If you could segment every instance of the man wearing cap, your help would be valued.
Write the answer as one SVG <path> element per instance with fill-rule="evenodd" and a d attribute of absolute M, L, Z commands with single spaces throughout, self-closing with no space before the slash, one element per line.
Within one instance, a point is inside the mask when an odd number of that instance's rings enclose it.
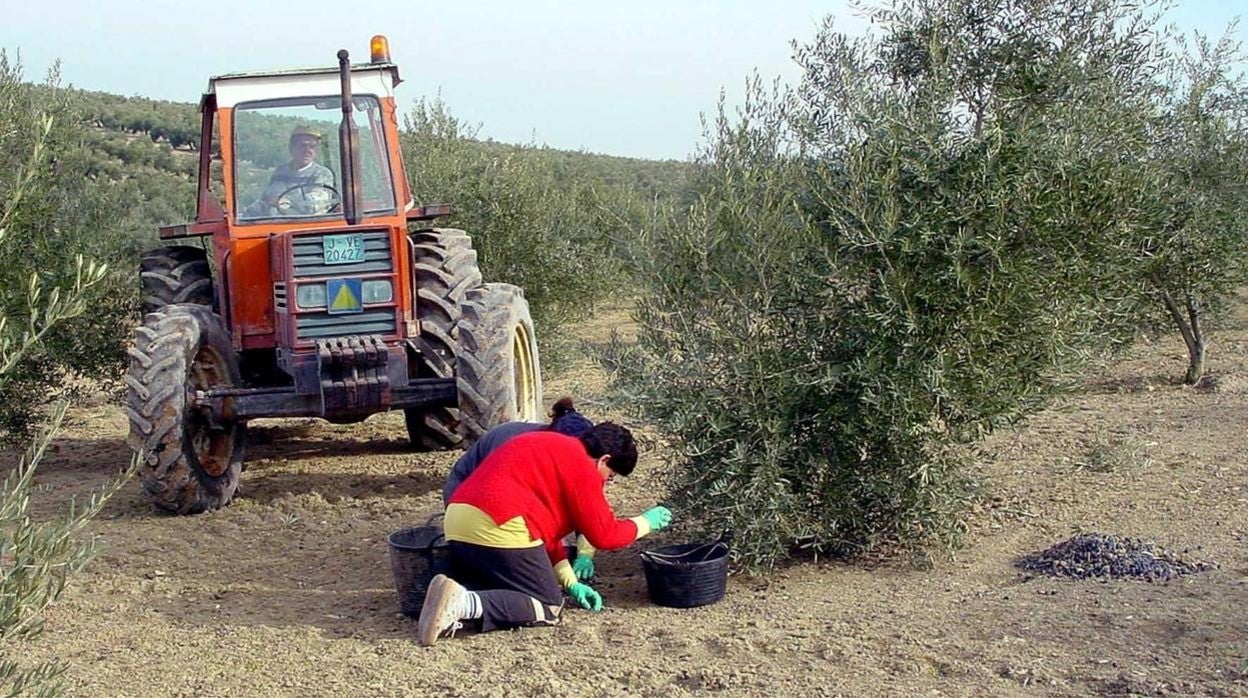
<path fill-rule="evenodd" d="M 305 126 L 298 126 L 293 131 L 289 140 L 290 162 L 279 166 L 272 174 L 269 182 L 260 199 L 246 209 L 244 213 L 248 217 L 261 217 L 299 215 L 313 215 L 327 213 L 340 198 L 334 185 L 335 181 L 332 170 L 314 161 L 322 138 L 322 134 Z"/>

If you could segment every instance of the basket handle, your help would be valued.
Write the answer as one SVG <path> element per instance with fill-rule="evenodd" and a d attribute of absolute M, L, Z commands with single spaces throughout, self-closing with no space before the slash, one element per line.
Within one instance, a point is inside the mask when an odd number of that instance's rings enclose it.
<path fill-rule="evenodd" d="M 651 550 L 641 551 L 640 556 L 653 562 L 670 563 L 677 562 L 685 558 L 692 557 L 698 554 L 707 552 L 722 547 L 727 550 L 729 544 L 725 539 L 725 535 L 721 533 L 721 536 L 715 540 L 696 547 L 688 551 L 676 554 L 670 553 L 662 553 Z"/>
<path fill-rule="evenodd" d="M 444 530 L 440 530 L 438 534 L 434 537 L 431 540 L 426 547 L 426 550 L 432 550 L 440 541 L 445 540 Z M 432 514 L 426 521 L 425 526 L 430 527 L 436 519 L 440 518 L 445 519 L 445 511 Z"/>

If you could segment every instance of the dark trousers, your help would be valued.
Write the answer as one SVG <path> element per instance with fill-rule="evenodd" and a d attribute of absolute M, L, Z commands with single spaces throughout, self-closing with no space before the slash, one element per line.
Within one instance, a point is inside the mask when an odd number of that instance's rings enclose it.
<path fill-rule="evenodd" d="M 480 596 L 483 608 L 481 631 L 537 625 L 553 625 L 558 621 L 562 607 L 562 594 L 549 559 L 542 546 L 519 549 L 494 548 L 452 540 L 448 544 L 448 576 Z"/>

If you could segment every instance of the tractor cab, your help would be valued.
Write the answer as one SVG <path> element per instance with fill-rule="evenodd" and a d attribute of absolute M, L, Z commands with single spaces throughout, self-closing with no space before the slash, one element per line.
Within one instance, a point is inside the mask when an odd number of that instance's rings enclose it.
<path fill-rule="evenodd" d="M 211 78 L 201 106 L 214 109 L 219 126 L 227 211 L 231 212 L 231 225 L 254 226 L 343 219 L 351 183 L 344 159 L 343 116 L 348 117 L 347 131 L 354 131 L 358 142 L 354 174 L 358 179 L 357 213 L 360 219 L 392 216 L 413 206 L 398 148 L 394 93 L 399 80 L 397 67 L 387 62 L 350 66 L 346 79 L 351 93 L 349 109 L 344 110 L 341 70 L 311 69 L 273 73 L 228 75 Z"/>
<path fill-rule="evenodd" d="M 224 75 L 212 78 L 199 106 L 202 114 L 199 199 L 195 224 L 162 228 L 161 238 L 210 235 L 215 254 L 232 283 L 218 285 L 215 303 L 230 324 L 236 349 L 245 352 L 287 345 L 291 350 L 307 350 L 314 339 L 332 334 L 332 326 L 367 318 L 368 327 L 395 337 L 408 337 L 417 319 L 403 309 L 399 296 L 410 295 L 410 269 L 403 254 L 408 222 L 428 220 L 450 212 L 450 206 L 414 207 L 401 156 L 394 93 L 400 79 L 383 37 L 375 37 L 371 63 L 355 65 L 341 59 L 338 67 Z M 289 350 L 274 357 L 294 381 L 297 372 Z M 250 356 L 244 356 L 244 371 L 262 370 Z M 214 181 L 213 152 L 220 153 L 219 181 Z M 360 318 L 330 318 L 325 316 L 354 314 Z"/>
<path fill-rule="evenodd" d="M 370 63 L 351 64 L 347 50 L 338 51 L 338 66 L 212 77 L 200 103 L 202 120 L 196 217 L 194 222 L 160 228 L 162 240 L 197 239 L 201 245 L 171 244 L 145 252 L 140 269 L 144 316 L 131 356 L 131 445 L 145 454 L 144 487 L 158 507 L 183 514 L 222 506 L 232 498 L 241 471 L 243 430 L 250 419 L 310 415 L 348 423 L 391 409 L 403 409 L 412 443 L 423 448 L 462 447 L 502 420 L 538 418 L 541 413 L 541 383 L 534 332 L 522 291 L 511 285 L 482 283 L 470 237 L 462 230 L 429 227 L 429 220 L 452 213 L 448 204 L 416 206 L 404 171 L 395 98 L 400 79 L 384 36 L 371 41 Z M 180 392 L 164 385 L 175 378 L 184 382 Z M 170 374 L 171 352 L 181 357 Z"/>

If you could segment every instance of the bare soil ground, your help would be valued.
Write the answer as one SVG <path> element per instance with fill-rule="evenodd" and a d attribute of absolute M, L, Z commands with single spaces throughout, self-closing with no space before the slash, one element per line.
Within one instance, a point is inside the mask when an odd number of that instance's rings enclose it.
<path fill-rule="evenodd" d="M 420 523 L 438 508 L 438 489 L 456 454 L 413 454 L 407 450 L 401 419 L 392 414 L 350 427 L 291 419 L 254 426 L 241 497 L 230 507 L 203 516 L 176 518 L 153 513 L 133 483 L 112 501 L 93 528 L 103 552 L 48 614 L 46 635 L 23 648 L 26 660 L 57 657 L 70 663 L 68 687 L 78 695 L 682 695 L 718 690 L 739 695 L 1056 695 L 1119 694 L 1248 695 L 1248 325 L 1243 314 L 1213 338 L 1211 382 L 1197 390 L 1174 383 L 1184 366 L 1183 345 L 1175 338 L 1140 345 L 1116 365 L 1088 377 L 1085 391 L 987 443 L 983 471 L 988 497 L 973 518 L 965 549 L 925 570 L 907 560 L 806 563 L 763 578 L 733 576 L 726 601 L 697 610 L 671 610 L 649 605 L 635 551 L 601 553 L 599 586 L 609 606 L 601 614 L 569 609 L 560 628 L 460 636 L 424 650 L 414 643 L 415 622 L 397 613 L 385 541 L 390 531 Z M 1220 567 L 1164 584 L 1026 578 L 1013 565 L 1020 555 L 1049 546 L 1081 529 L 1144 537 Z M 45 513 L 101 484 L 128 461 L 125 417 L 116 405 L 79 408 L 39 475 L 39 509 Z M 656 501 L 660 453 L 646 452 L 635 476 L 613 484 L 610 495 L 621 513 L 632 514 Z M 602 375 L 584 364 L 548 382 L 548 400 L 572 392 L 592 417 L 612 413 L 592 399 L 601 393 Z M 584 329 L 592 339 L 620 322 L 617 317 Z"/>

